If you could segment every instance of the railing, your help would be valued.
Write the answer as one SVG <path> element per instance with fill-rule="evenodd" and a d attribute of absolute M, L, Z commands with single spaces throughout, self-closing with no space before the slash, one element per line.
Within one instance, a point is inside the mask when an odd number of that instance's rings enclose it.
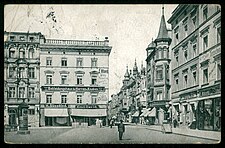
<path fill-rule="evenodd" d="M 62 45 L 68 45 L 83 46 L 108 46 L 108 40 L 102 41 L 93 41 L 77 40 L 62 40 L 50 39 L 46 39 L 46 40 L 45 44 L 49 44 Z"/>

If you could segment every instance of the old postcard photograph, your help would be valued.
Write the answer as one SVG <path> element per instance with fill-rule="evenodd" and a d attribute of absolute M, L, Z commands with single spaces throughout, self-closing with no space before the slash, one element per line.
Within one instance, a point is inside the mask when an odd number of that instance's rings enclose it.
<path fill-rule="evenodd" d="M 4 141 L 8 144 L 218 144 L 221 140 L 221 6 L 216 4 L 101 4 L 8 4 L 4 6 Z"/>

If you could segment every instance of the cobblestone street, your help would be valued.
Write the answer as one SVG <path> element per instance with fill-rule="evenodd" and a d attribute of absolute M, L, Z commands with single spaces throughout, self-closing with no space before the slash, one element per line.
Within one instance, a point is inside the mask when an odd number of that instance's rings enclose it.
<path fill-rule="evenodd" d="M 110 128 L 108 127 L 99 128 L 95 127 L 81 128 L 42 128 L 30 129 L 31 133 L 30 135 L 19 135 L 14 132 L 9 132 L 5 133 L 5 141 L 8 143 L 50 143 L 79 144 L 157 144 L 161 143 L 165 144 L 166 143 L 172 144 L 178 143 L 182 144 L 187 143 L 219 143 L 216 140 L 200 138 L 182 135 L 174 134 L 163 134 L 162 132 L 150 129 L 144 126 L 134 126 L 128 125 L 130 126 L 126 126 L 126 130 L 122 140 L 118 140 L 118 136 L 117 127 Z"/>

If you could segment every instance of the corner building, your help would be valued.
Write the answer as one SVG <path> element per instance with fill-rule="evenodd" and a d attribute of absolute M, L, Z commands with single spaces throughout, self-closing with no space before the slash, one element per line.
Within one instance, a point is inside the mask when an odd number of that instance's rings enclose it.
<path fill-rule="evenodd" d="M 40 71 L 41 98 L 40 105 L 40 122 L 41 126 L 69 126 L 76 123 L 90 126 L 96 124 L 96 120 L 102 120 L 104 126 L 106 123 L 108 95 L 109 83 L 109 57 L 112 47 L 108 45 L 109 41 L 106 37 L 104 41 L 95 41 L 73 40 L 65 40 L 45 39 L 41 40 L 40 45 L 41 50 L 40 53 L 40 62 L 41 60 Z"/>
<path fill-rule="evenodd" d="M 12 128 L 17 128 L 18 124 L 19 124 L 18 119 L 18 107 L 20 103 L 25 102 L 29 105 L 28 114 L 28 127 L 39 127 L 39 110 L 40 88 L 39 78 L 40 64 L 39 52 L 40 50 L 40 39 L 43 35 L 41 33 L 17 32 L 4 32 L 4 124 L 8 125 Z"/>
<path fill-rule="evenodd" d="M 192 5 L 180 4 L 173 12 L 171 17 L 168 21 L 172 26 L 172 39 L 171 48 L 172 52 L 171 71 L 172 89 L 171 98 L 174 109 L 173 114 L 173 119 L 178 121 L 179 126 L 195 129 L 206 130 L 221 130 L 221 9 L 219 5 L 206 4 L 196 5 L 198 4 Z"/>

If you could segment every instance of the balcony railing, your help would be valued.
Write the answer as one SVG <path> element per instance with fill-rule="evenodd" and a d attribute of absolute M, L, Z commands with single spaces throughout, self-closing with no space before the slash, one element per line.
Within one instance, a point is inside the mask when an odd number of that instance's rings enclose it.
<path fill-rule="evenodd" d="M 46 40 L 45 44 L 56 45 L 67 45 L 82 46 L 108 46 L 108 40 L 102 41 L 93 41 L 77 40 L 62 40 L 50 39 L 46 39 Z"/>

